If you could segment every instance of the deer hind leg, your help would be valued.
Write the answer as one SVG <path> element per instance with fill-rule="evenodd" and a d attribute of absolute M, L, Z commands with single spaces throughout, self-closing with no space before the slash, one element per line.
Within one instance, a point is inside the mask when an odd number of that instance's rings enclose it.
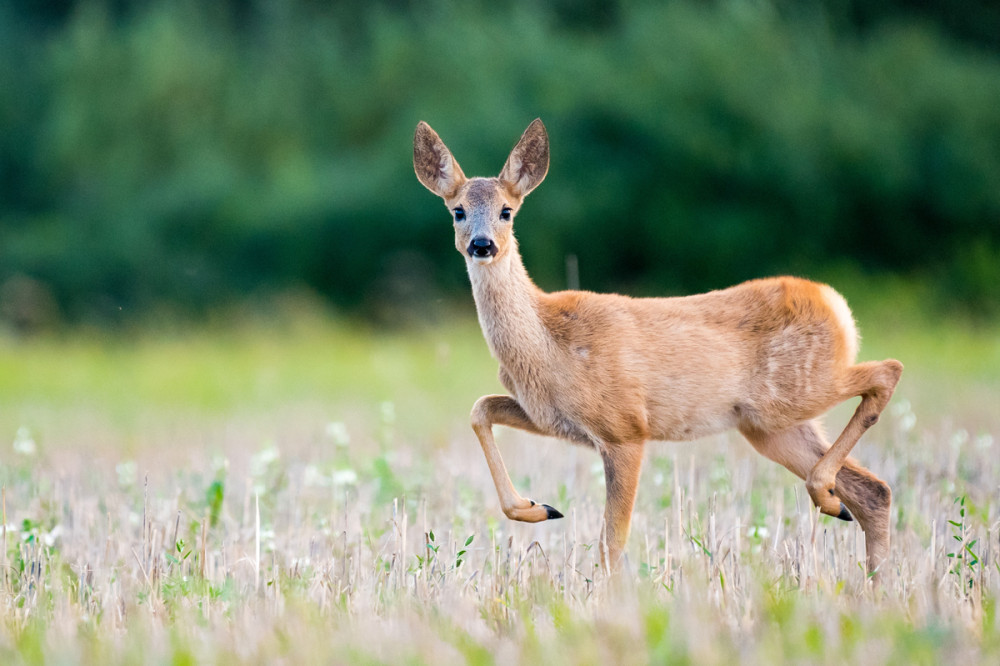
<path fill-rule="evenodd" d="M 843 431 L 834 443 L 822 456 L 806 476 L 806 486 L 812 500 L 827 515 L 839 515 L 841 502 L 837 495 L 837 476 L 852 450 L 864 432 L 878 421 L 881 413 L 891 397 L 902 372 L 903 365 L 894 359 L 880 362 L 870 362 L 853 366 L 847 370 L 845 385 L 842 392 L 844 399 L 860 395 L 862 400 Z"/>
<path fill-rule="evenodd" d="M 475 403 L 471 415 L 472 426 L 479 440 L 501 503 L 503 513 L 510 519 L 525 522 L 537 522 L 564 517 L 561 513 L 549 505 L 537 503 L 520 495 L 514 487 L 493 436 L 492 425 L 497 424 L 516 428 L 536 434 L 544 434 L 538 429 L 514 398 L 503 395 L 489 395 L 481 398 Z"/>
<path fill-rule="evenodd" d="M 644 443 L 610 444 L 601 449 L 604 466 L 606 485 L 606 498 L 605 517 L 600 546 L 602 564 L 606 570 L 615 571 L 620 567 L 623 552 L 630 530 L 632 513 L 637 493 L 644 449 Z"/>
<path fill-rule="evenodd" d="M 836 516 L 849 521 L 852 515 L 857 520 L 865 535 L 866 543 L 866 563 L 869 572 L 875 572 L 888 555 L 890 542 L 890 521 L 891 491 L 888 485 L 849 457 L 836 474 L 836 488 L 842 503 Z M 809 421 L 783 431 L 768 433 L 747 429 L 740 430 L 760 454 L 784 466 L 802 479 L 806 478 L 828 451 L 829 446 L 818 423 L 814 421 Z"/>

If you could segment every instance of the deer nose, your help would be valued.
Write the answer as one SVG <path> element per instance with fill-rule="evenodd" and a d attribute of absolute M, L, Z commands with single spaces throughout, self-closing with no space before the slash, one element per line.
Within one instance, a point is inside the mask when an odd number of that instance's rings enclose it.
<path fill-rule="evenodd" d="M 492 257 L 497 254 L 498 249 L 493 240 L 484 237 L 480 237 L 472 240 L 467 250 L 468 254 L 473 257 L 477 257 L 481 258 Z"/>

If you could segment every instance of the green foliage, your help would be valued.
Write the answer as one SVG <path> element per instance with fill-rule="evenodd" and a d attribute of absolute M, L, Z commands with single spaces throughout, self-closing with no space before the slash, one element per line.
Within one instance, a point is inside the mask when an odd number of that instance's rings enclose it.
<path fill-rule="evenodd" d="M 532 197 L 518 225 L 528 266 L 544 287 L 561 288 L 565 255 L 578 255 L 583 287 L 665 293 L 724 285 L 743 278 L 777 272 L 812 272 L 849 262 L 864 268 L 902 272 L 939 284 L 941 297 L 999 308 L 1000 222 L 1000 61 L 970 20 L 946 37 L 932 24 L 895 11 L 842 13 L 832 1 L 828 13 L 769 2 L 467 3 L 201 3 L 178 0 L 110 3 L 83 0 L 43 10 L 20 3 L 0 8 L 0 89 L 14 92 L 0 96 L 0 284 L 27 275 L 69 315 L 107 323 L 162 303 L 197 309 L 291 285 L 308 285 L 340 305 L 395 319 L 406 310 L 425 316 L 440 294 L 465 288 L 445 213 L 416 182 L 410 167 L 410 137 L 417 120 L 426 119 L 441 133 L 469 174 L 494 174 L 528 120 L 541 115 L 550 128 L 554 158 L 549 182 Z M 43 299 L 12 287 L 2 294 L 7 318 L 30 321 Z"/>
<path fill-rule="evenodd" d="M 395 498 L 404 494 L 404 489 L 402 481 L 398 478 L 391 465 L 389 456 L 382 454 L 372 460 L 372 471 L 373 475 L 377 481 L 377 497 L 381 503 L 390 502 Z"/>
<path fill-rule="evenodd" d="M 981 567 L 980 557 L 976 554 L 975 549 L 979 539 L 970 539 L 967 530 L 966 519 L 966 496 L 956 497 L 954 503 L 959 508 L 959 520 L 948 519 L 948 523 L 952 529 L 952 539 L 958 543 L 957 551 L 947 552 L 946 556 L 952 560 L 953 565 L 948 572 L 955 575 L 963 589 L 971 589 L 975 583 L 977 571 L 977 567 Z"/>
<path fill-rule="evenodd" d="M 464 543 L 464 547 L 457 552 L 454 567 L 456 569 L 462 565 L 463 561 L 463 556 L 467 554 L 468 547 L 472 544 L 475 535 L 473 534 L 468 537 Z"/>
<path fill-rule="evenodd" d="M 210 519 L 210 526 L 215 527 L 218 522 L 223 502 L 225 486 L 222 479 L 217 478 L 207 488 L 205 497 Z"/>

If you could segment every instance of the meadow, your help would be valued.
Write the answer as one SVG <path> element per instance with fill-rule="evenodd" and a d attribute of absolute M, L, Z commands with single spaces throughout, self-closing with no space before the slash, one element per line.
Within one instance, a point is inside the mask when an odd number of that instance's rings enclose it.
<path fill-rule="evenodd" d="M 467 416 L 476 397 L 500 390 L 493 363 L 470 312 L 442 324 L 379 332 L 304 304 L 265 316 L 231 313 L 214 323 L 142 327 L 137 331 L 78 330 L 29 340 L 0 335 L 0 482 L 4 486 L 0 591 L 0 663 L 14 664 L 611 663 L 997 663 L 1000 659 L 1000 541 L 1000 337 L 994 324 L 918 315 L 905 295 L 870 300 L 849 293 L 862 329 L 862 359 L 900 358 L 907 370 L 887 413 L 854 452 L 894 488 L 893 556 L 877 587 L 864 574 L 864 539 L 858 527 L 816 514 L 799 479 L 757 455 L 735 433 L 689 444 L 663 443 L 649 446 L 628 549 L 628 573 L 617 583 L 601 573 L 596 545 L 603 507 L 603 475 L 595 452 L 501 428 L 498 439 L 516 484 L 526 496 L 555 505 L 567 518 L 534 526 L 505 520 Z M 829 416 L 828 430 L 841 428 L 854 405 L 844 405 Z"/>

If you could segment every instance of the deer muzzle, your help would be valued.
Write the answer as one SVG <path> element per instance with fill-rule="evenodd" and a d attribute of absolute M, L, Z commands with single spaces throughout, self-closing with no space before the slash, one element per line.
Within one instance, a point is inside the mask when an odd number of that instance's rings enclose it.
<path fill-rule="evenodd" d="M 477 258 L 493 258 L 499 250 L 493 240 L 484 237 L 480 237 L 472 240 L 467 250 L 470 257 Z"/>

